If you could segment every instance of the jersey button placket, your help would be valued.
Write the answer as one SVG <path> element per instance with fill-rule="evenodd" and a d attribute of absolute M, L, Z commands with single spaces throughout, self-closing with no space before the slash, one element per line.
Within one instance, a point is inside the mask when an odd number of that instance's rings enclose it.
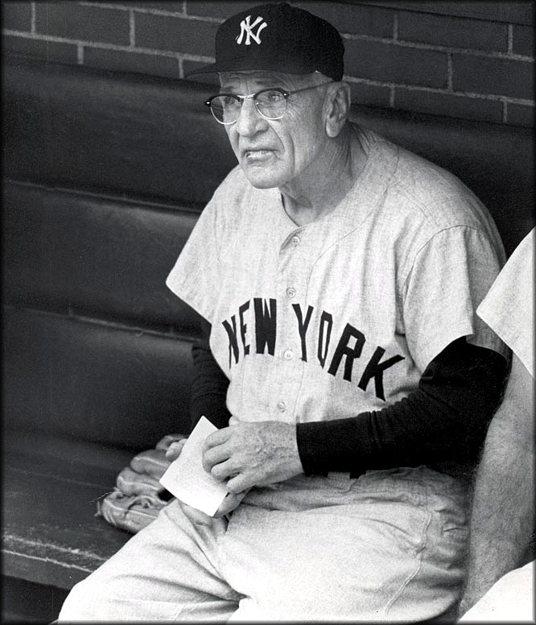
<path fill-rule="evenodd" d="M 288 349 L 284 351 L 283 355 L 284 359 L 288 361 L 292 360 L 293 356 L 293 351 L 290 349 Z"/>
<path fill-rule="evenodd" d="M 286 245 L 281 249 L 283 256 L 282 266 L 280 266 L 280 286 L 284 289 L 281 293 L 291 300 L 297 297 L 298 290 L 296 286 L 296 280 L 299 276 L 294 276 L 295 272 L 292 268 L 301 261 L 295 255 L 294 250 L 299 247 L 302 242 L 301 237 L 297 234 L 293 234 L 287 241 Z M 296 378 L 299 374 L 299 368 L 296 369 L 294 349 L 287 348 L 280 352 L 280 357 L 283 361 L 281 364 L 282 383 L 280 387 L 281 396 L 292 398 L 295 392 Z M 282 336 L 290 337 L 294 328 L 292 324 L 288 327 L 286 327 L 290 322 L 289 318 L 286 323 L 282 321 L 282 325 L 280 329 Z M 277 412 L 282 415 L 288 412 L 287 402 L 280 398 L 275 405 Z M 289 414 L 287 418 L 292 417 Z"/>

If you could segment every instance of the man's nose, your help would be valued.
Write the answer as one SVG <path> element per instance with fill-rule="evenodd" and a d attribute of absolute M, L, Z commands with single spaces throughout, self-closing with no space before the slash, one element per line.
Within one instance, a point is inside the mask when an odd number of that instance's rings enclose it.
<path fill-rule="evenodd" d="M 237 133 L 243 136 L 250 136 L 258 132 L 266 121 L 260 114 L 257 109 L 253 99 L 248 98 L 243 101 L 240 113 L 236 125 Z"/>

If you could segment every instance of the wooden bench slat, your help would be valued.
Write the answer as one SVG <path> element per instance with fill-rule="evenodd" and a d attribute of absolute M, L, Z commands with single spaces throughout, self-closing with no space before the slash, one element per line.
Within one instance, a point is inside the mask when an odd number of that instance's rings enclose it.
<path fill-rule="evenodd" d="M 98 498 L 113 488 L 117 471 L 128 462 L 131 456 L 130 452 L 82 442 L 65 440 L 56 445 L 52 438 L 29 433 L 17 436 L 8 435 L 4 463 L 4 482 L 10 486 L 4 492 L 3 545 L 3 574 L 57 587 L 68 588 L 94 570 L 121 547 L 131 535 L 114 527 L 95 515 Z M 51 448 L 55 450 L 54 455 L 50 455 Z"/>

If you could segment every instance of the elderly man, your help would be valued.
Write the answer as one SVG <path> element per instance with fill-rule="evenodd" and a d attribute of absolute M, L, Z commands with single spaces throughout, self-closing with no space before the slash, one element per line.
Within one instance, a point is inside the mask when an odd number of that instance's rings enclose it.
<path fill-rule="evenodd" d="M 420 621 L 440 615 L 456 605 L 463 576 L 467 529 L 467 471 L 476 458 L 492 413 L 498 404 L 506 363 L 504 345 L 474 313 L 501 268 L 504 253 L 496 228 L 481 202 L 453 175 L 349 121 L 350 89 L 343 79 L 343 40 L 325 20 L 287 4 L 270 4 L 249 9 L 225 20 L 216 36 L 216 63 L 198 71 L 219 73 L 221 91 L 206 102 L 226 133 L 238 162 L 208 203 L 167 281 L 169 288 L 204 317 L 206 337 L 194 350 L 193 419 L 206 415 L 219 429 L 205 440 L 204 466 L 230 493 L 214 519 L 176 500 L 167 506 L 155 521 L 131 539 L 123 549 L 70 593 L 59 620 L 364 620 Z"/>
<path fill-rule="evenodd" d="M 494 416 L 488 431 L 483 454 L 476 477 L 475 491 L 470 526 L 469 565 L 465 591 L 460 606 L 461 622 L 534 622 L 534 561 L 526 563 L 528 558 L 533 558 L 534 508 L 534 288 L 534 240 L 536 232 L 532 230 L 515 250 L 477 312 L 497 333 L 513 351 L 512 367 L 503 402 Z"/>

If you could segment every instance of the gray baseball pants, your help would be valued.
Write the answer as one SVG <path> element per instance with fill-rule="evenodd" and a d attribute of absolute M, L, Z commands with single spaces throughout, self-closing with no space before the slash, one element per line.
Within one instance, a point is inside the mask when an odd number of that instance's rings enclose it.
<path fill-rule="evenodd" d="M 327 477 L 299 477 L 269 487 L 252 489 L 230 517 L 214 520 L 209 528 L 191 523 L 176 500 L 169 504 L 154 522 L 131 538 L 120 551 L 85 580 L 73 587 L 60 612 L 59 622 L 91 621 L 288 620 L 420 621 L 441 614 L 456 603 L 463 579 L 466 538 L 467 491 L 457 480 L 424 467 L 370 472 L 354 480 L 336 473 Z"/>

